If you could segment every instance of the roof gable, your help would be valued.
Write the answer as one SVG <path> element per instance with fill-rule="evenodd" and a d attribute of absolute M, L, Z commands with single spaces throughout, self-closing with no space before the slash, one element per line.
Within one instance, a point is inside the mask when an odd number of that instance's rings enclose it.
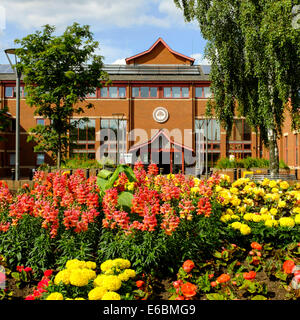
<path fill-rule="evenodd" d="M 149 49 L 143 52 L 133 56 L 126 59 L 126 64 L 178 64 L 193 65 L 195 59 L 192 58 L 179 53 L 171 49 L 162 38 L 159 38 Z"/>

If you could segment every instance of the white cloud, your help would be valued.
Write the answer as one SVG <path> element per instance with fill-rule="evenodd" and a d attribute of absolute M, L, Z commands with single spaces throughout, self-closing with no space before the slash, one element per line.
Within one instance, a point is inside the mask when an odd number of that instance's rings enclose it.
<path fill-rule="evenodd" d="M 121 58 L 116 60 L 111 64 L 125 65 L 126 63 L 125 59 L 127 58 Z"/>
<path fill-rule="evenodd" d="M 209 65 L 212 63 L 207 59 L 203 57 L 205 56 L 201 53 L 194 53 L 196 54 L 192 54 L 191 57 L 195 59 L 195 60 L 194 64 L 197 65 L 195 64 L 199 65 L 197 64 L 204 65 Z"/>
<path fill-rule="evenodd" d="M 184 23 L 182 12 L 177 8 L 172 0 L 132 0 L 128 1 L 122 0 L 103 0 L 99 1 L 95 0 L 84 0 L 86 1 L 74 0 L 1 0 L 1 5 L 6 9 L 7 15 L 6 17 L 7 21 L 21 25 L 23 29 L 39 28 L 43 25 L 48 24 L 57 26 L 59 28 L 65 27 L 74 21 L 93 25 L 93 29 L 98 30 L 103 30 L 112 27 L 153 26 L 157 26 L 165 28 Z M 160 15 L 156 16 L 153 12 L 156 7 Z"/>

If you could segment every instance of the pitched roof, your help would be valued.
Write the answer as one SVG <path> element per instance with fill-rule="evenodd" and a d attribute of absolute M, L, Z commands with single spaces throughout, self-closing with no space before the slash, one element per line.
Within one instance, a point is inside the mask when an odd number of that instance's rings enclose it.
<path fill-rule="evenodd" d="M 164 44 L 162 45 L 170 51 L 168 52 L 170 52 L 175 55 L 190 61 L 191 65 L 194 63 L 195 59 L 182 54 L 175 51 L 170 48 L 167 44 L 162 38 L 158 38 L 158 40 L 147 50 L 136 55 L 129 57 L 125 59 L 127 65 L 130 61 L 145 55 L 151 52 L 159 43 Z"/>

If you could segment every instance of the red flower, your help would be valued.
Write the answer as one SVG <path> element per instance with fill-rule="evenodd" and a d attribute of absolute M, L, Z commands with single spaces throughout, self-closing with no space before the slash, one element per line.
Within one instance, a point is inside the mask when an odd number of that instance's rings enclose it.
<path fill-rule="evenodd" d="M 35 297 L 32 295 L 30 295 L 26 297 L 25 300 L 35 300 Z"/>
<path fill-rule="evenodd" d="M 176 300 L 185 300 L 184 296 L 179 296 L 174 299 Z"/>
<path fill-rule="evenodd" d="M 213 272 L 212 274 L 209 274 L 208 277 L 210 279 L 214 277 L 214 276 Z"/>
<path fill-rule="evenodd" d="M 295 266 L 295 265 L 294 261 L 290 260 L 286 260 L 283 264 L 283 269 L 285 273 L 290 274 L 291 274 L 293 269 Z"/>
<path fill-rule="evenodd" d="M 191 260 L 186 260 L 183 264 L 183 266 L 182 266 L 185 272 L 189 273 L 195 266 L 194 262 Z"/>
<path fill-rule="evenodd" d="M 32 271 L 32 268 L 30 267 L 27 267 L 23 270 L 27 273 Z"/>
<path fill-rule="evenodd" d="M 45 270 L 44 272 L 44 276 L 47 277 L 51 276 L 53 272 L 53 270 Z"/>
<path fill-rule="evenodd" d="M 136 285 L 139 289 L 140 288 L 144 285 L 144 281 L 140 280 L 136 281 Z"/>
<path fill-rule="evenodd" d="M 16 269 L 18 272 L 22 272 L 24 270 L 24 266 L 17 266 Z"/>
<path fill-rule="evenodd" d="M 229 281 L 230 280 L 230 276 L 227 274 L 224 274 L 220 275 L 217 279 L 217 283 L 224 283 Z"/>
<path fill-rule="evenodd" d="M 209 284 L 213 287 L 215 287 L 219 284 L 215 281 L 214 281 Z"/>
<path fill-rule="evenodd" d="M 260 250 L 262 249 L 262 246 L 258 243 L 256 242 L 252 242 L 251 245 L 252 250 L 253 249 Z"/>
<path fill-rule="evenodd" d="M 247 273 L 246 271 L 243 275 L 244 279 L 249 280 L 251 280 L 255 278 L 256 277 L 256 273 L 255 271 L 251 271 Z"/>
<path fill-rule="evenodd" d="M 181 291 L 184 297 L 189 298 L 195 296 L 197 292 L 196 293 L 197 286 L 189 282 L 184 283 L 181 287 Z"/>
<path fill-rule="evenodd" d="M 176 280 L 178 281 L 174 281 L 173 284 L 174 288 L 179 288 L 183 283 L 183 281 L 181 280 Z"/>

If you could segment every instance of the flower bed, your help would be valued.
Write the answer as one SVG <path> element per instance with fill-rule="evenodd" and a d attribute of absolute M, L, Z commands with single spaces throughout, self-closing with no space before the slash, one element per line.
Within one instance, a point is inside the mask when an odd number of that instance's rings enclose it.
<path fill-rule="evenodd" d="M 0 255 L 5 256 L 6 269 L 15 271 L 18 265 L 32 268 L 31 278 L 23 281 L 29 287 L 41 279 L 45 270 L 61 271 L 69 260 L 91 261 L 99 265 L 108 260 L 121 258 L 129 261 L 137 274 L 136 280 L 144 282 L 139 287 L 139 296 L 146 298 L 157 297 L 152 284 L 174 276 L 184 261 L 190 260 L 197 265 L 219 258 L 214 255 L 223 248 L 233 243 L 242 250 L 248 250 L 252 242 L 262 243 L 266 249 L 270 247 L 274 250 L 283 250 L 300 242 L 300 183 L 290 186 L 286 181 L 273 181 L 265 180 L 259 183 L 252 182 L 248 179 L 240 179 L 231 184 L 228 176 L 215 174 L 206 181 L 180 174 L 164 176 L 158 175 L 157 165 L 149 165 L 147 170 L 138 162 L 133 169 L 120 165 L 114 173 L 104 170 L 100 171 L 99 176 L 86 179 L 82 170 L 77 170 L 71 175 L 67 172 L 57 172 L 51 173 L 37 172 L 34 177 L 34 188 L 25 185 L 13 196 L 5 184 L 0 182 Z M 193 292 L 192 282 L 184 289 Z M 13 278 L 17 273 L 11 272 L 7 278 Z M 242 270 L 248 272 L 254 270 Z"/>

